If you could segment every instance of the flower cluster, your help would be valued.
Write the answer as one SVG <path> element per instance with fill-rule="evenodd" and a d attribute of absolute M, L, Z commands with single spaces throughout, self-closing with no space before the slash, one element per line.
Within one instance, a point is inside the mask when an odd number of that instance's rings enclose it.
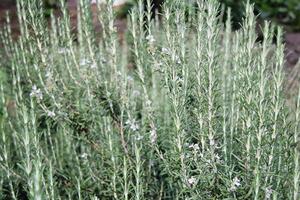
<path fill-rule="evenodd" d="M 192 144 L 188 146 L 190 147 L 189 148 L 196 152 L 197 151 L 201 150 L 200 149 L 200 148 L 198 144 Z"/>
<path fill-rule="evenodd" d="M 38 86 L 34 85 L 33 84 L 32 89 L 30 95 L 30 97 L 34 97 L 38 99 L 38 100 L 42 100 L 43 99 L 43 95 L 40 89 L 36 87 Z"/>
<path fill-rule="evenodd" d="M 157 140 L 157 132 L 155 128 L 152 128 L 150 132 L 150 141 L 153 145 Z"/>
<path fill-rule="evenodd" d="M 237 177 L 235 177 L 232 181 L 231 188 L 230 186 L 230 191 L 233 192 L 237 190 L 237 188 L 241 186 L 240 179 Z"/>
<path fill-rule="evenodd" d="M 195 186 L 197 182 L 197 179 L 193 176 L 191 177 L 187 180 L 187 183 L 190 188 L 191 187 Z"/>
<path fill-rule="evenodd" d="M 55 112 L 53 111 L 49 111 L 48 109 L 47 114 L 47 116 L 52 118 L 56 116 Z"/>

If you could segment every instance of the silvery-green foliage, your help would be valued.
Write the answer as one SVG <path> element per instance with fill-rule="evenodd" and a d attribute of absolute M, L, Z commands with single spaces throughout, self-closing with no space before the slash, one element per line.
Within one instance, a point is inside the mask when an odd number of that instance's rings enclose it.
<path fill-rule="evenodd" d="M 7 199 L 62 199 L 295 199 L 299 199 L 299 133 L 300 95 L 296 101 L 295 110 L 287 107 L 283 89 L 284 79 L 284 46 L 282 42 L 282 30 L 266 22 L 263 27 L 263 41 L 257 42 L 255 15 L 253 13 L 253 5 L 247 4 L 241 30 L 232 31 L 230 9 L 225 24 L 221 21 L 219 4 L 215 1 L 197 1 L 197 5 L 188 7 L 180 1 L 168 1 L 163 8 L 163 13 L 153 19 L 151 12 L 145 11 L 141 0 L 127 18 L 128 30 L 120 41 L 114 22 L 114 12 L 111 0 L 105 5 L 97 5 L 98 12 L 94 19 L 87 0 L 80 0 L 78 4 L 77 30 L 73 30 L 65 1 L 61 1 L 62 14 L 58 17 L 51 15 L 49 24 L 44 17 L 41 3 L 19 0 L 18 11 L 21 35 L 16 40 L 12 38 L 9 25 L 3 29 L 0 36 L 8 59 L 9 81 L 1 81 L 0 152 L 0 199 Z M 102 27 L 100 32 L 94 29 L 95 20 Z M 148 9 L 152 5 L 148 0 Z"/>

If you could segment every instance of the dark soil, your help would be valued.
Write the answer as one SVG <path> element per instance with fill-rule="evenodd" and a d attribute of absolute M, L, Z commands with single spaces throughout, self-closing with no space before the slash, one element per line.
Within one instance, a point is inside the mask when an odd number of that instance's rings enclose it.
<path fill-rule="evenodd" d="M 300 32 L 286 32 L 284 38 L 286 45 L 286 49 L 285 53 L 287 61 L 286 65 L 288 68 L 292 67 L 296 65 L 300 57 Z M 19 29 L 18 28 L 18 23 L 17 10 L 15 5 L 13 4 L 6 3 L 0 2 L 0 30 L 6 23 L 6 14 L 8 10 L 11 21 L 11 27 L 13 35 L 13 38 L 17 38 L 20 33 Z M 68 0 L 68 5 L 70 13 L 71 19 L 71 23 L 74 30 L 76 29 L 77 11 L 76 4 L 76 0 Z M 124 19 L 118 19 L 115 24 L 118 31 L 119 35 L 122 39 L 124 31 L 126 30 L 126 20 Z M 97 31 L 101 29 L 99 22 L 98 24 L 96 18 L 94 14 L 94 23 Z M 97 8 L 94 6 L 92 6 L 93 13 L 96 13 Z"/>

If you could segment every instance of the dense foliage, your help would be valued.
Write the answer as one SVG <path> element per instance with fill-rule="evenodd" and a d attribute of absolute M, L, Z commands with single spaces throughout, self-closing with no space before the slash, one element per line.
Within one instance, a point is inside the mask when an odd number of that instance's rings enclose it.
<path fill-rule="evenodd" d="M 89 2 L 80 0 L 77 31 L 72 30 L 66 5 L 62 5 L 62 16 L 58 18 L 51 16 L 50 24 L 44 16 L 43 5 L 37 0 L 33 3 L 19 0 L 20 37 L 15 42 L 11 36 L 10 26 L 5 27 L 0 35 L 7 62 L 0 72 L 8 75 L 0 80 L 0 199 L 136 199 L 290 199 L 299 200 L 299 165 L 299 143 L 300 95 L 295 99 L 295 107 L 286 107 L 283 85 L 284 46 L 282 42 L 282 30 L 266 22 L 263 28 L 263 41 L 256 44 L 256 19 L 253 13 L 254 7 L 247 3 L 241 29 L 232 31 L 230 11 L 225 26 L 220 18 L 220 6 L 217 1 L 198 1 L 197 8 L 191 7 L 186 10 L 181 0 L 174 1 L 163 9 L 160 21 L 153 19 L 149 10 L 150 0 L 146 12 L 141 1 L 132 11 L 128 20 L 128 31 L 121 41 L 114 25 L 114 13 L 111 2 L 104 6 L 98 6 L 97 18 L 102 27 L 100 37 L 94 29 Z"/>
<path fill-rule="evenodd" d="M 257 13 L 260 13 L 260 17 L 264 19 L 272 19 L 277 22 L 281 24 L 287 25 L 291 28 L 295 30 L 300 30 L 300 1 L 298 0 L 251 0 L 252 3 L 255 3 L 255 9 Z M 220 2 L 224 3 L 227 7 L 231 7 L 233 11 L 233 16 L 236 23 L 239 23 L 242 16 L 243 15 L 244 5 L 246 1 L 234 0 L 220 0 Z"/>
<path fill-rule="evenodd" d="M 271 19 L 278 22 L 278 23 L 283 24 L 288 26 L 294 30 L 300 30 L 300 0 L 251 0 L 251 3 L 255 3 L 255 12 L 260 13 L 260 17 L 264 19 Z M 244 14 L 244 8 L 247 1 L 241 0 L 217 0 L 221 3 L 227 8 L 231 7 L 232 11 L 232 15 L 235 27 L 238 27 Z M 134 5 L 139 0 L 127 0 L 127 3 L 121 8 L 123 9 L 118 9 L 118 13 L 117 13 L 120 17 L 124 17 L 126 12 L 127 14 Z M 59 5 L 59 0 L 44 0 L 47 6 L 51 6 L 50 7 Z M 169 2 L 169 0 L 152 0 L 156 8 L 160 7 L 161 3 L 165 1 L 165 2 Z M 189 4 L 193 4 L 197 1 L 193 0 L 185 0 L 184 3 Z M 143 0 L 144 4 L 146 4 L 147 0 Z"/>

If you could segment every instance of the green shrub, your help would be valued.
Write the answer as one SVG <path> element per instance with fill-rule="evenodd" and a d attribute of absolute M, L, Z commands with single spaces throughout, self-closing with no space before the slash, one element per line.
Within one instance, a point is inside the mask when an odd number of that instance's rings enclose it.
<path fill-rule="evenodd" d="M 290 22 L 294 21 L 299 20 L 300 2 L 297 0 L 265 0 L 261 1 L 255 0 L 254 1 L 256 5 L 262 13 L 262 15 L 268 17 L 268 16 L 275 17 L 273 16 L 283 15 L 283 17 L 285 17 L 286 22 Z"/>
<path fill-rule="evenodd" d="M 300 1 L 296 0 L 251 0 L 251 2 L 256 4 L 255 5 L 256 11 L 258 11 L 263 19 L 272 19 L 276 21 L 281 24 L 284 24 L 289 26 L 293 29 L 298 30 L 300 29 Z M 233 0 L 220 0 L 220 2 L 225 4 L 227 7 L 231 7 L 233 11 L 233 18 L 236 23 L 239 23 L 241 18 L 243 14 L 243 9 L 245 1 Z"/>
<path fill-rule="evenodd" d="M 165 7 L 161 24 L 151 19 L 150 13 L 145 14 L 148 26 L 144 26 L 145 17 L 142 5 L 133 9 L 128 22 L 128 39 L 119 42 L 114 24 L 114 13 L 109 4 L 98 12 L 98 18 L 103 27 L 101 37 L 96 36 L 90 15 L 89 4 L 81 0 L 77 32 L 72 31 L 65 4 L 61 7 L 63 14 L 60 18 L 51 17 L 51 29 L 43 16 L 43 9 L 25 1 L 20 1 L 20 27 L 21 35 L 17 41 L 12 40 L 8 29 L 4 29 L 0 35 L 5 47 L 11 73 L 8 86 L 1 83 L 1 105 L 8 104 L 7 89 L 12 95 L 16 106 L 14 115 L 10 115 L 5 106 L 0 107 L 4 116 L 0 123 L 0 199 L 166 199 L 299 199 L 299 132 L 300 94 L 296 100 L 296 107 L 286 107 L 283 86 L 284 46 L 282 42 L 282 30 L 266 22 L 263 33 L 264 38 L 261 44 L 256 44 L 255 19 L 252 5 L 247 4 L 242 28 L 232 32 L 230 11 L 225 26 L 219 18 L 219 4 L 215 1 L 199 2 L 196 15 L 188 16 L 180 1 L 173 1 L 170 7 Z M 271 43 L 275 35 L 277 40 L 276 44 Z"/>

